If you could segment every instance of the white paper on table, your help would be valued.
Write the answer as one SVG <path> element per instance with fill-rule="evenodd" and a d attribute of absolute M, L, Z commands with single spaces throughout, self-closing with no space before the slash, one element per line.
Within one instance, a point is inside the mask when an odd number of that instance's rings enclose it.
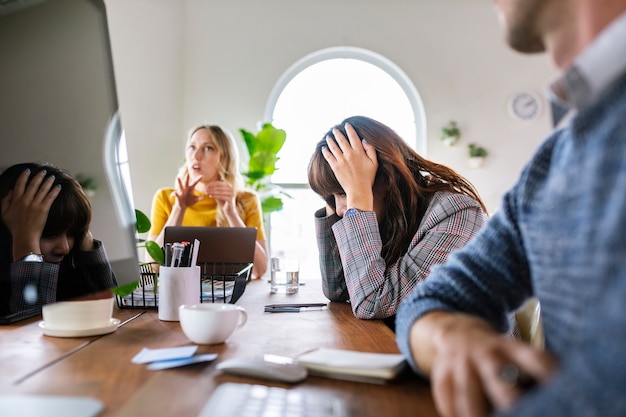
<path fill-rule="evenodd" d="M 140 364 L 158 361 L 188 358 L 194 355 L 199 346 L 193 344 L 192 346 L 188 346 L 169 348 L 154 349 L 144 348 L 131 359 L 131 363 Z"/>
<path fill-rule="evenodd" d="M 167 369 L 189 365 L 204 362 L 208 362 L 212 361 L 216 359 L 218 355 L 214 353 L 210 354 L 205 354 L 192 356 L 187 358 L 173 359 L 164 360 L 153 362 L 147 366 L 147 370 L 160 370 Z"/>

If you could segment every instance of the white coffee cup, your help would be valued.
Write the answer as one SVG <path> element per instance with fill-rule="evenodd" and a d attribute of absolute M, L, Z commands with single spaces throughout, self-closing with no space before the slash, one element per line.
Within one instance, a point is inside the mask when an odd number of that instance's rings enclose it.
<path fill-rule="evenodd" d="M 42 314 L 44 323 L 47 328 L 57 330 L 85 330 L 105 327 L 111 324 L 114 303 L 115 297 L 108 298 L 74 301 L 63 301 L 45 305 L 42 308 Z"/>
<path fill-rule="evenodd" d="M 219 344 L 223 343 L 232 335 L 235 330 L 244 326 L 247 321 L 247 311 L 242 307 L 234 304 L 216 303 L 203 303 L 199 304 L 187 304 L 179 306 L 179 316 L 181 327 L 185 335 L 193 342 L 197 344 Z"/>

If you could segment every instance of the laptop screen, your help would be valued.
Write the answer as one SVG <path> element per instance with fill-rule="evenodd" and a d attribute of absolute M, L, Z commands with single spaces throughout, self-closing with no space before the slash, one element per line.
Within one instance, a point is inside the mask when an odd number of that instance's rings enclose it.
<path fill-rule="evenodd" d="M 200 243 L 198 254 L 198 263 L 252 263 L 254 258 L 254 252 L 257 233 L 257 228 L 223 227 L 170 226 L 165 228 L 164 243 L 185 242 L 183 241 L 192 242 L 197 238 Z"/>

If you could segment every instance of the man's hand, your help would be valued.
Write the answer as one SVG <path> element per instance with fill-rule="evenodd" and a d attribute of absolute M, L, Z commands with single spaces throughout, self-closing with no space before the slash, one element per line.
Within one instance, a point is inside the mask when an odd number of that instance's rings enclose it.
<path fill-rule="evenodd" d="M 514 373 L 540 384 L 548 380 L 557 367 L 555 359 L 548 353 L 521 342 L 509 340 L 496 332 L 486 323 L 479 319 L 465 315 L 440 312 L 432 312 L 419 319 L 414 325 L 411 331 L 411 346 L 412 354 L 420 368 L 430 376 L 435 403 L 440 414 L 445 417 L 485 417 L 494 409 L 503 410 L 510 408 L 523 393 L 524 387 L 507 378 L 503 373 Z"/>

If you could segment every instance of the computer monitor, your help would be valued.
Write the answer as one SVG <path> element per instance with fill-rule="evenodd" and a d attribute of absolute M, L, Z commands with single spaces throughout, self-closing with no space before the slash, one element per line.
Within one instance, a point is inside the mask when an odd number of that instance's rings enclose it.
<path fill-rule="evenodd" d="M 104 0 L 7 0 L 0 3 L 0 110 L 3 119 L 0 125 L 0 170 L 19 162 L 47 162 L 65 169 L 77 176 L 89 177 L 95 181 L 97 188 L 91 200 L 93 211 L 91 230 L 95 238 L 103 241 L 120 285 L 139 279 L 139 265 L 135 236 L 135 219 L 132 197 L 128 186 L 130 178 L 128 167 L 119 157 L 125 151 L 120 143 L 123 132 L 120 116 L 110 46 L 107 18 Z"/>

